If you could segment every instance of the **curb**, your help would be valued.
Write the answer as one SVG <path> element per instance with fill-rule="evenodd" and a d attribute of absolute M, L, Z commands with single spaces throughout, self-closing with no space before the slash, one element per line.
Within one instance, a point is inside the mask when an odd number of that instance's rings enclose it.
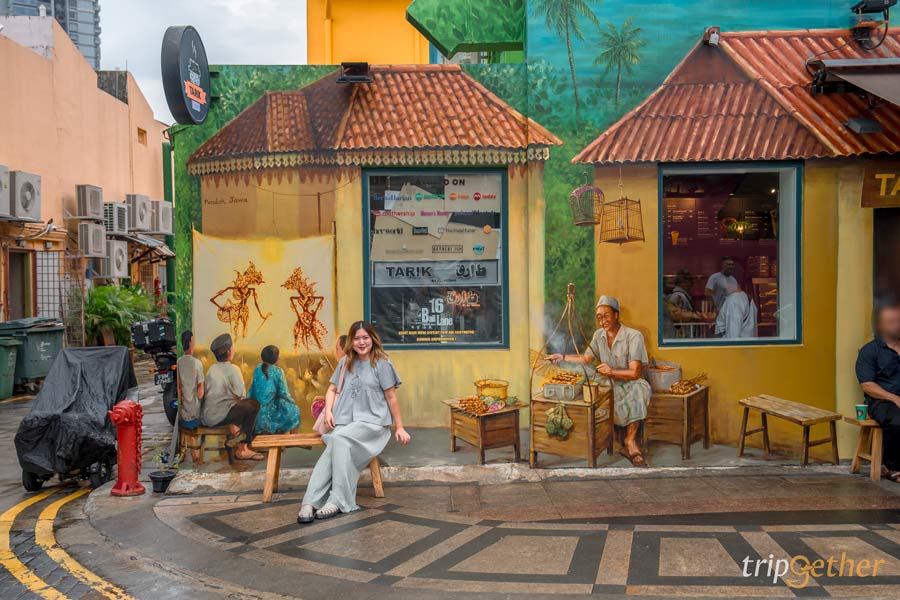
<path fill-rule="evenodd" d="M 558 481 L 584 481 L 612 479 L 678 478 L 713 476 L 761 476 L 848 475 L 847 465 L 773 466 L 669 467 L 638 469 L 630 467 L 532 469 L 522 462 L 493 465 L 437 466 L 419 467 L 381 467 L 385 483 L 429 485 L 466 484 L 495 485 L 514 483 L 534 483 Z M 265 471 L 205 473 L 188 470 L 180 473 L 171 483 L 166 495 L 186 495 L 198 493 L 232 493 L 257 492 L 263 489 Z M 281 470 L 280 488 L 306 486 L 312 472 L 311 468 L 286 468 Z M 360 482 L 372 482 L 367 468 L 361 476 Z"/>

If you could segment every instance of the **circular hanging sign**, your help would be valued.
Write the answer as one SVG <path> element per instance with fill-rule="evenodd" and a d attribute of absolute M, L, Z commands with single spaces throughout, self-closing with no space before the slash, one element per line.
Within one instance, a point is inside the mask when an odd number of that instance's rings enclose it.
<path fill-rule="evenodd" d="M 179 124 L 201 124 L 206 118 L 209 110 L 210 94 L 210 74 L 205 50 L 198 32 L 191 26 L 174 26 L 167 29 L 163 39 L 161 57 L 162 79 L 168 107 Z"/>

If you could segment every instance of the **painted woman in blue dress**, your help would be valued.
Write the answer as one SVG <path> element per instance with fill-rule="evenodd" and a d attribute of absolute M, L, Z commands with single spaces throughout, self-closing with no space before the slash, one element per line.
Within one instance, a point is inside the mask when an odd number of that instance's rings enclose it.
<path fill-rule="evenodd" d="M 290 394 L 286 382 L 283 370 L 275 364 L 279 357 L 279 350 L 275 345 L 265 346 L 261 353 L 262 363 L 256 367 L 249 392 L 248 397 L 253 398 L 259 402 L 260 408 L 256 421 L 255 434 L 267 434 L 286 433 L 298 427 L 300 420 L 300 411 Z"/>

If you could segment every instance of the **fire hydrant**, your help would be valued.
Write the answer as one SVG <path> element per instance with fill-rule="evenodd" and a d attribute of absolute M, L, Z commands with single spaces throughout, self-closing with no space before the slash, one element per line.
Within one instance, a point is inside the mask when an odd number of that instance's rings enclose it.
<path fill-rule="evenodd" d="M 118 496 L 133 496 L 145 494 L 145 487 L 137 480 L 141 469 L 142 406 L 130 400 L 125 400 L 115 405 L 108 413 L 111 420 L 117 427 L 118 455 L 118 472 L 117 481 L 111 491 L 111 495 Z"/>

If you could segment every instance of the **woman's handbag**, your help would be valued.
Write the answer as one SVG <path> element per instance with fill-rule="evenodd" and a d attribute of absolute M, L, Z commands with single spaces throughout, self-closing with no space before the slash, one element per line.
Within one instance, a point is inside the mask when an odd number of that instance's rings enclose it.
<path fill-rule="evenodd" d="M 332 428 L 326 423 L 324 418 L 325 414 L 324 407 L 323 410 L 319 413 L 313 426 L 314 431 L 322 435 L 329 433 Z M 344 379 L 347 368 L 347 363 L 345 359 L 342 367 L 336 391 L 335 404 L 343 388 Z"/>

